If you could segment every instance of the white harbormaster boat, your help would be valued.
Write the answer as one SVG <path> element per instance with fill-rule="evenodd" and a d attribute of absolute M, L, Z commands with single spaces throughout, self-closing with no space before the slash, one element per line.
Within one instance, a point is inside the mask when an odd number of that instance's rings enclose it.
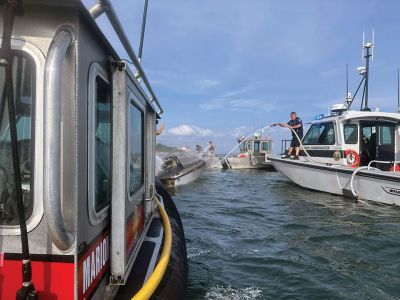
<path fill-rule="evenodd" d="M 101 0 L 89 10 L 78 0 L 1 0 L 0 23 L 1 41 L 0 66 L 0 299 L 132 299 L 150 299 L 184 299 L 187 277 L 186 245 L 181 220 L 171 197 L 155 178 L 155 159 L 156 121 L 162 109 L 109 1 Z M 134 66 L 133 73 L 125 61 L 121 59 L 97 25 L 95 19 L 105 13 L 108 18 Z"/>
<path fill-rule="evenodd" d="M 354 99 L 348 94 L 345 104 L 333 106 L 331 115 L 312 122 L 308 131 L 302 140 L 302 148 L 300 160 L 284 159 L 278 156 L 269 156 L 272 163 L 276 169 L 295 183 L 305 188 L 387 204 L 400 206 L 400 113 L 394 113 L 371 111 L 368 107 L 368 75 L 370 51 L 373 47 L 373 43 L 363 43 L 364 55 L 366 62 L 366 67 L 359 68 L 363 77 L 355 95 L 363 82 L 364 86 L 361 111 L 349 111 L 350 107 Z"/>

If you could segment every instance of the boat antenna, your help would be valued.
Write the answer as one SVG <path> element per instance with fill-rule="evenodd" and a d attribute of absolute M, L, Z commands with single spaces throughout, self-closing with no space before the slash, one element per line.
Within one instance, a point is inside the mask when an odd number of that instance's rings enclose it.
<path fill-rule="evenodd" d="M 143 10 L 142 26 L 141 33 L 140 44 L 138 54 L 138 58 L 139 62 L 141 62 L 144 39 L 146 24 L 147 14 L 148 4 L 148 0 L 145 0 L 144 11 Z"/>
<path fill-rule="evenodd" d="M 374 31 L 373 29 L 372 36 L 372 42 L 365 42 L 365 33 L 363 32 L 362 56 L 362 60 L 366 62 L 364 67 L 362 67 L 358 68 L 360 72 L 360 73 L 365 79 L 363 95 L 362 103 L 365 105 L 361 108 L 361 110 L 366 111 L 370 111 L 370 108 L 368 106 L 368 96 L 369 74 L 369 70 L 370 58 L 373 62 L 374 48 Z"/>
<path fill-rule="evenodd" d="M 20 164 L 18 149 L 18 143 L 15 106 L 14 102 L 13 65 L 14 55 L 11 46 L 12 35 L 14 22 L 16 16 L 22 16 L 24 12 L 22 8 L 22 0 L 9 0 L 0 2 L 3 4 L 3 38 L 1 43 L 0 56 L 0 67 L 5 69 L 5 90 L 6 96 L 3 100 L 7 99 L 9 119 L 9 126 L 11 142 L 11 146 L 13 169 L 14 174 L 13 179 L 14 186 L 12 195 L 17 203 L 17 210 L 21 237 L 22 261 L 22 277 L 23 283 L 21 289 L 17 290 L 16 300 L 38 299 L 38 295 L 32 281 L 32 272 L 29 248 L 25 209 L 23 201 Z"/>
<path fill-rule="evenodd" d="M 399 112 L 400 114 L 400 86 L 399 71 L 399 67 L 397 70 L 397 103 L 398 101 L 397 105 L 398 103 L 397 112 Z"/>
<path fill-rule="evenodd" d="M 348 79 L 348 64 L 346 64 L 346 98 L 348 95 L 349 90 Z"/>
<path fill-rule="evenodd" d="M 352 98 L 350 93 L 349 92 L 349 87 L 348 70 L 348 64 L 346 64 L 346 88 L 345 105 L 346 109 L 349 109 L 351 105 L 352 101 Z"/>

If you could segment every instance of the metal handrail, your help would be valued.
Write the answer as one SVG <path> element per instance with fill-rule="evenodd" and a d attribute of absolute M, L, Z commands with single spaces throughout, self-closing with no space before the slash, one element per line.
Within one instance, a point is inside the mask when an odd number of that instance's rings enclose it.
<path fill-rule="evenodd" d="M 60 171 L 61 163 L 61 89 L 62 69 L 67 50 L 73 44 L 73 30 L 68 27 L 63 27 L 55 36 L 50 45 L 45 66 L 44 107 L 44 180 L 43 184 L 44 194 L 44 212 L 46 216 L 48 231 L 54 243 L 60 250 L 65 251 L 71 248 L 74 243 L 74 235 L 66 228 L 62 214 L 61 191 L 61 175 Z"/>
<path fill-rule="evenodd" d="M 282 155 L 285 154 L 285 153 L 287 149 L 287 142 L 291 142 L 291 140 L 283 139 L 281 141 L 281 153 Z"/>
<path fill-rule="evenodd" d="M 398 164 L 396 163 L 400 163 L 400 161 L 395 161 L 397 160 L 391 161 L 385 161 L 373 160 L 369 162 L 368 167 L 370 167 L 372 163 L 390 164 L 393 164 L 394 165 L 393 172 L 396 172 L 396 167 L 394 167 Z"/>
<path fill-rule="evenodd" d="M 145 84 L 146 87 L 152 98 L 150 100 L 151 102 L 155 102 L 159 109 L 158 114 L 162 114 L 163 110 L 152 88 L 142 67 L 139 60 L 136 55 L 127 37 L 123 28 L 113 7 L 109 0 L 99 0 L 89 11 L 93 18 L 95 19 L 105 13 L 114 29 L 114 30 L 121 42 L 138 73 L 134 75 L 137 79 L 141 78 Z"/>

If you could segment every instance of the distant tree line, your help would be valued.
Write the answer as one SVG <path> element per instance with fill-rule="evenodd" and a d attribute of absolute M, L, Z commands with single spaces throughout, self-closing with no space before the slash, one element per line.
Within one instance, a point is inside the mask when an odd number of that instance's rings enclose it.
<path fill-rule="evenodd" d="M 167 146 L 163 144 L 159 143 L 157 143 L 156 146 L 156 152 L 160 152 L 167 153 L 171 152 L 174 153 L 179 152 L 183 152 L 183 150 L 176 148 L 178 147 L 173 147 Z"/>

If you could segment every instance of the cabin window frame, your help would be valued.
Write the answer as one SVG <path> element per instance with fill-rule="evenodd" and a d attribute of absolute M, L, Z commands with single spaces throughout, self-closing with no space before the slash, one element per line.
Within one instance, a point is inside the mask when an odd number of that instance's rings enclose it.
<path fill-rule="evenodd" d="M 321 122 L 312 124 L 308 130 L 306 134 L 302 140 L 302 144 L 304 145 L 311 146 L 320 146 L 335 145 L 336 141 L 336 123 L 333 121 L 329 121 L 325 122 Z M 306 143 L 306 140 L 309 134 L 311 134 L 311 130 L 313 127 L 314 126 L 320 126 L 324 124 L 330 124 L 332 125 L 333 133 L 333 138 L 331 143 Z M 319 133 L 318 140 L 320 137 L 322 132 Z"/>
<path fill-rule="evenodd" d="M 87 178 L 88 186 L 88 214 L 90 223 L 95 226 L 104 221 L 110 213 L 110 210 L 112 198 L 112 162 L 113 148 L 111 142 L 111 148 L 110 159 L 111 163 L 110 176 L 111 194 L 110 201 L 98 211 L 96 209 L 96 202 L 95 181 L 96 175 L 95 164 L 96 154 L 95 156 L 96 147 L 95 149 L 96 138 L 95 127 L 96 119 L 95 115 L 96 105 L 96 93 L 97 95 L 96 87 L 97 87 L 96 83 L 97 77 L 100 77 L 104 82 L 108 84 L 110 88 L 111 106 L 111 139 L 112 137 L 113 124 L 112 121 L 112 93 L 111 82 L 109 78 L 109 74 L 99 63 L 95 62 L 91 64 L 89 69 L 88 88 L 88 128 L 87 132 L 88 134 L 87 138 L 88 144 L 88 180 Z"/>
<path fill-rule="evenodd" d="M 247 146 L 246 142 L 241 141 L 240 143 L 239 141 L 239 151 L 242 152 L 246 152 L 247 150 Z"/>
<path fill-rule="evenodd" d="M 261 149 L 263 152 L 266 152 L 270 151 L 271 146 L 269 141 L 262 141 L 261 144 L 262 144 Z M 267 149 L 264 148 L 264 145 L 267 145 Z"/>
<path fill-rule="evenodd" d="M 359 126 L 356 124 L 344 124 L 343 127 L 343 135 L 344 143 L 346 144 L 350 144 L 354 145 L 358 144 L 359 140 Z M 356 137 L 354 141 L 351 141 L 351 142 L 346 139 L 346 135 L 345 133 L 346 127 L 355 127 Z"/>
<path fill-rule="evenodd" d="M 130 152 L 130 145 L 131 127 L 130 129 L 131 121 L 131 109 L 132 107 L 136 109 L 140 112 L 141 118 L 141 151 L 142 155 L 141 162 L 141 178 L 140 185 L 133 190 L 131 190 L 131 177 L 130 164 L 127 164 L 127 186 L 129 203 L 138 198 L 138 202 L 142 201 L 142 197 L 137 195 L 145 188 L 145 166 L 146 162 L 145 147 L 145 141 L 146 139 L 145 132 L 146 116 L 145 107 L 132 91 L 130 90 L 128 94 L 128 101 L 127 114 L 128 118 L 127 122 L 128 126 L 127 147 L 127 162 Z"/>
<path fill-rule="evenodd" d="M 44 103 L 44 80 L 45 58 L 41 50 L 33 44 L 24 40 L 16 39 L 11 39 L 11 46 L 12 50 L 20 51 L 22 55 L 30 59 L 33 67 L 33 73 L 34 83 L 32 87 L 32 91 L 31 124 L 31 159 L 32 165 L 31 172 L 33 169 L 31 187 L 33 191 L 31 195 L 33 203 L 33 208 L 32 213 L 26 221 L 27 228 L 27 232 L 30 232 L 38 226 L 43 217 L 43 197 L 44 193 L 43 186 L 43 168 L 44 138 L 43 136 L 44 126 L 43 122 L 44 118 L 44 113 L 43 109 Z M 15 236 L 20 235 L 20 224 L 16 225 L 0 225 L 0 236 L 4 235 Z M 2 39 L 0 36 L 0 43 Z"/>
<path fill-rule="evenodd" d="M 253 146 L 252 141 L 247 141 L 246 144 L 246 150 L 249 152 L 253 151 Z"/>

